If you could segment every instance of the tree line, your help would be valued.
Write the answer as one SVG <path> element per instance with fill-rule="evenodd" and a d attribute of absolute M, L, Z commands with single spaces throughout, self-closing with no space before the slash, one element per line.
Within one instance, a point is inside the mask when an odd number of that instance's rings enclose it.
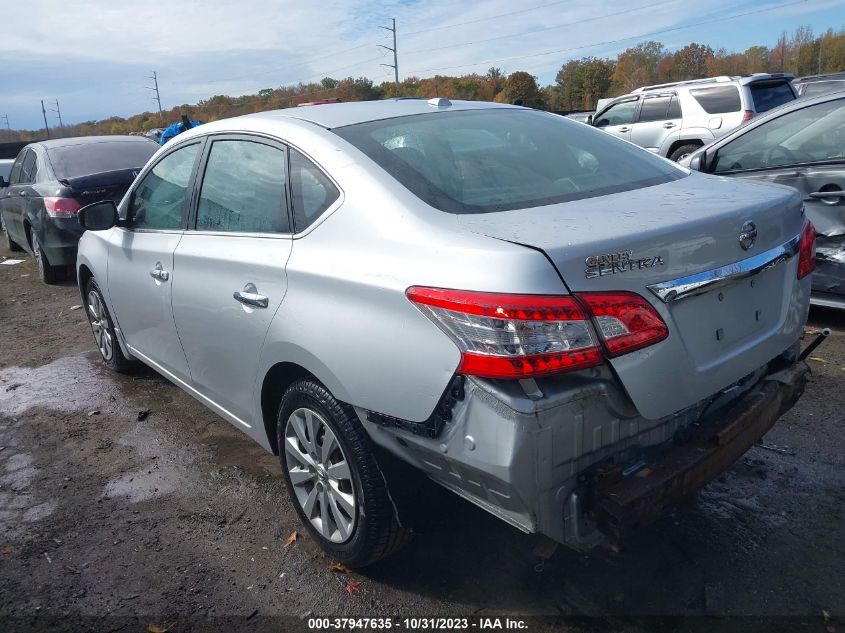
<path fill-rule="evenodd" d="M 499 68 L 491 68 L 484 74 L 473 73 L 460 76 L 408 77 L 399 84 L 385 82 L 378 85 L 366 77 L 337 79 L 327 77 L 318 82 L 262 89 L 256 94 L 237 97 L 218 95 L 194 104 L 181 104 L 165 112 L 162 120 L 158 113 L 146 112 L 126 118 L 118 117 L 69 125 L 53 131 L 53 136 L 77 136 L 138 133 L 178 121 L 182 113 L 203 122 L 263 111 L 292 107 L 304 102 L 333 98 L 343 101 L 356 101 L 398 97 L 445 98 L 519 103 L 529 107 L 556 111 L 593 110 L 598 99 L 622 95 L 642 85 L 722 75 L 745 75 L 755 72 L 789 72 L 799 76 L 845 70 L 845 27 L 815 36 L 809 26 L 798 26 L 790 36 L 785 31 L 771 47 L 759 45 L 750 47 L 743 52 L 731 52 L 694 42 L 672 52 L 658 41 L 641 42 L 625 50 L 614 59 L 591 57 L 570 60 L 562 65 L 553 84 L 541 87 L 534 76 L 524 70 L 506 74 Z M 39 130 L 13 131 L 5 134 L 8 140 L 32 140 L 46 136 L 43 128 Z"/>

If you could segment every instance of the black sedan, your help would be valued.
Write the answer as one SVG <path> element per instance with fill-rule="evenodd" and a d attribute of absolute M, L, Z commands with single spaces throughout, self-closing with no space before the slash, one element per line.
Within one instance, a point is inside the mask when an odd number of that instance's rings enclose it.
<path fill-rule="evenodd" d="M 680 162 L 690 168 L 718 175 L 782 184 L 796 188 L 803 194 L 806 214 L 816 228 L 816 269 L 813 275 L 811 303 L 845 310 L 845 93 L 838 92 L 793 101 L 767 113 L 710 145 L 695 152 Z"/>
<path fill-rule="evenodd" d="M 59 139 L 29 144 L 20 151 L 13 165 L 8 186 L 0 190 L 0 217 L 9 250 L 27 250 L 35 257 L 41 279 L 46 283 L 55 283 L 64 279 L 68 270 L 74 269 L 78 241 L 83 231 L 78 222 L 76 213 L 89 202 L 111 199 L 118 203 L 135 177 L 158 148 L 157 144 L 143 137 L 129 136 L 109 136 Z"/>

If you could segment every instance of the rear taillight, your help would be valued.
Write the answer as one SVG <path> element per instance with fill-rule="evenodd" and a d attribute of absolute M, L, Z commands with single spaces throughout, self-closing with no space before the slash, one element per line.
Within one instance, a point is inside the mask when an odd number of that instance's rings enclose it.
<path fill-rule="evenodd" d="M 800 237 L 799 250 L 799 258 L 797 274 L 797 279 L 802 279 L 814 271 L 816 266 L 815 258 L 816 254 L 815 244 L 816 234 L 814 226 L 809 219 L 805 224 Z"/>
<path fill-rule="evenodd" d="M 75 216 L 81 207 L 77 201 L 71 198 L 57 197 L 43 197 L 44 205 L 49 216 L 54 217 L 71 217 Z"/>
<path fill-rule="evenodd" d="M 751 120 L 754 116 L 754 112 L 751 110 L 745 110 L 743 114 L 743 117 L 741 123 L 745 123 Z"/>
<path fill-rule="evenodd" d="M 642 297 L 632 292 L 592 292 L 575 295 L 586 305 L 601 336 L 607 357 L 615 357 L 656 343 L 668 337 L 668 328 L 663 320 L 653 307 Z"/>
<path fill-rule="evenodd" d="M 644 299 L 632 293 L 587 293 L 576 296 L 520 295 L 476 292 L 435 288 L 412 287 L 407 290 L 407 297 L 457 343 L 462 355 L 458 373 L 493 378 L 528 378 L 582 369 L 600 364 L 604 360 L 596 333 L 601 338 L 608 356 L 616 356 L 654 343 L 668 336 L 668 330 L 660 317 Z"/>

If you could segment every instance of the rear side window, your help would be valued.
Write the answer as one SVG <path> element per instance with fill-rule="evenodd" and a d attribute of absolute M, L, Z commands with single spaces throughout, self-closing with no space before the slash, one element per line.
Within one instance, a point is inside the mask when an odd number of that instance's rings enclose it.
<path fill-rule="evenodd" d="M 735 85 L 726 85 L 705 88 L 691 89 L 690 94 L 708 114 L 720 114 L 736 112 L 741 109 L 740 93 Z"/>
<path fill-rule="evenodd" d="M 295 228 L 297 232 L 304 230 L 311 224 L 339 198 L 339 192 L 329 178 L 315 165 L 298 151 L 290 149 L 291 193 Z"/>
<path fill-rule="evenodd" d="M 809 97 L 816 96 L 832 92 L 845 90 L 845 81 L 821 81 L 819 82 L 811 82 L 804 84 L 802 96 Z"/>
<path fill-rule="evenodd" d="M 638 122 L 643 122 L 662 121 L 667 119 L 668 111 L 671 99 L 668 96 L 664 97 L 644 98 Z"/>
<path fill-rule="evenodd" d="M 13 165 L 12 170 L 10 174 L 10 184 L 20 183 L 20 176 L 24 159 L 26 154 L 22 152 L 17 157 Z"/>
<path fill-rule="evenodd" d="M 109 141 L 88 143 L 52 148 L 46 150 L 57 179 L 61 180 L 113 171 L 143 168 L 160 146 L 151 141 Z"/>
<path fill-rule="evenodd" d="M 188 185 L 190 181 L 200 144 L 195 143 L 176 150 L 158 161 L 152 169 L 143 178 L 133 193 L 130 214 L 132 227 L 136 229 L 159 230 L 183 229 Z"/>
<path fill-rule="evenodd" d="M 796 98 L 788 81 L 781 80 L 776 81 L 760 81 L 749 84 L 749 88 L 751 93 L 755 109 L 758 114 L 765 112 L 785 103 L 792 101 Z"/>
<path fill-rule="evenodd" d="M 34 183 L 37 170 L 37 159 L 35 152 L 31 150 L 27 150 L 21 169 L 19 183 Z"/>
<path fill-rule="evenodd" d="M 262 143 L 244 140 L 215 140 L 212 145 L 203 179 L 197 214 L 196 230 L 265 233 L 290 232 L 286 200 L 286 157 L 283 149 Z"/>
<path fill-rule="evenodd" d="M 676 180 L 686 175 L 682 170 L 662 159 L 612 136 L 557 115 L 530 110 L 490 108 L 479 110 L 430 113 L 375 121 L 337 128 L 333 131 L 363 152 L 421 200 L 442 211 L 459 214 L 496 212 L 533 207 L 633 190 Z"/>

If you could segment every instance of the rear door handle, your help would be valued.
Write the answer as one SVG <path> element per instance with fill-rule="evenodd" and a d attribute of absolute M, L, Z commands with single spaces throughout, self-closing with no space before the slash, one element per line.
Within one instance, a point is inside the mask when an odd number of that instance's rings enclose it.
<path fill-rule="evenodd" d="M 257 308 L 267 308 L 269 304 L 269 300 L 266 296 L 258 294 L 256 286 L 251 283 L 247 283 L 242 291 L 235 291 L 233 294 L 233 298 L 242 304 Z"/>
<path fill-rule="evenodd" d="M 618 132 L 622 133 L 630 131 L 630 128 L 628 127 L 623 127 L 618 129 Z"/>
<path fill-rule="evenodd" d="M 19 192 L 19 196 L 23 196 L 24 197 L 28 195 L 27 192 L 22 190 L 22 191 Z"/>
<path fill-rule="evenodd" d="M 664 128 L 669 129 L 676 127 L 676 124 L 672 122 L 667 122 L 663 124 L 663 126 Z"/>

